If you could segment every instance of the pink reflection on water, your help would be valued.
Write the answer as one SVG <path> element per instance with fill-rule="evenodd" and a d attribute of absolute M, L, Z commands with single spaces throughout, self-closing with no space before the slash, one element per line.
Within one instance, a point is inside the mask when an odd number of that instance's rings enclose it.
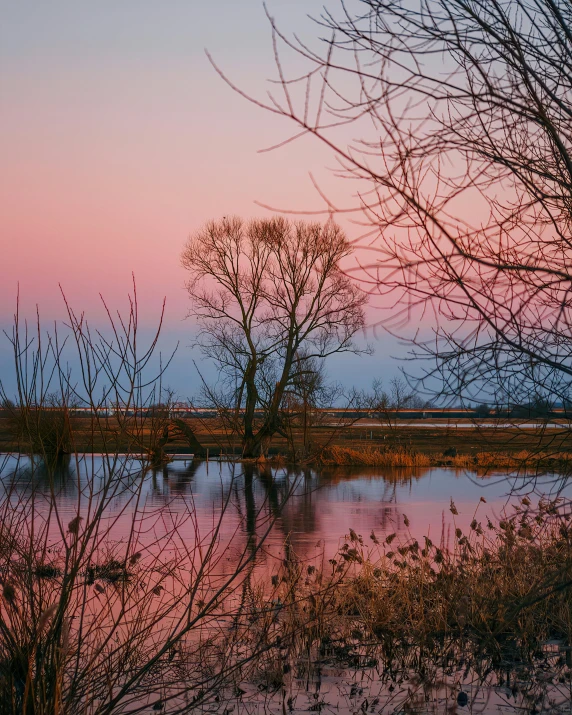
<path fill-rule="evenodd" d="M 394 532 L 401 539 L 429 537 L 437 544 L 449 542 L 451 533 L 457 527 L 466 530 L 475 518 L 485 527 L 488 519 L 496 523 L 518 498 L 510 493 L 555 496 L 561 485 L 556 477 L 520 478 L 501 473 L 478 477 L 475 473 L 447 468 L 409 470 L 337 469 L 323 472 L 261 469 L 226 463 L 173 463 L 161 471 L 150 471 L 140 477 L 140 464 L 134 461 L 123 468 L 144 480 L 140 507 L 149 515 L 154 515 L 152 528 L 142 530 L 141 538 L 159 545 L 176 524 L 182 538 L 191 542 L 210 538 L 226 499 L 228 504 L 218 537 L 220 549 L 226 552 L 220 568 L 230 569 L 239 553 L 258 544 L 272 520 L 273 524 L 267 536 L 263 555 L 257 556 L 257 562 L 282 558 L 285 540 L 300 559 L 333 558 L 351 528 L 369 544 L 372 531 L 380 540 Z M 77 505 L 85 500 L 81 492 L 92 470 L 104 479 L 103 459 L 90 457 L 64 469 L 56 486 L 56 500 L 64 521 L 77 513 Z M 132 492 L 126 482 L 109 509 L 109 518 L 116 518 L 111 534 L 120 543 L 131 526 L 133 505 L 128 504 Z M 20 460 L 16 474 L 16 490 L 30 489 L 26 460 Z M 15 458 L 7 461 L 0 474 L 4 482 L 14 478 Z M 450 512 L 451 499 L 459 515 Z M 286 499 L 292 489 L 294 496 Z"/>

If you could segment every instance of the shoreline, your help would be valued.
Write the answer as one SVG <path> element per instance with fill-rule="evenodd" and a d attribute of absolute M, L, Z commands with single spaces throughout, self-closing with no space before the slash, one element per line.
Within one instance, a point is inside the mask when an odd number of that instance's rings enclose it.
<path fill-rule="evenodd" d="M 567 475 L 572 468 L 572 452 L 521 451 L 514 453 L 498 451 L 483 451 L 472 454 L 459 454 L 441 455 L 415 451 L 405 448 L 387 448 L 365 447 L 361 448 L 333 446 L 327 447 L 316 454 L 305 459 L 293 459 L 278 452 L 256 458 L 242 458 L 239 454 L 215 453 L 205 456 L 196 456 L 191 453 L 174 452 L 165 454 L 166 458 L 156 464 L 143 452 L 96 451 L 82 450 L 61 455 L 56 461 L 74 457 L 89 458 L 104 457 L 146 462 L 149 469 L 159 469 L 174 463 L 207 462 L 245 464 L 273 467 L 308 467 L 314 469 L 349 468 L 423 469 L 438 468 L 462 469 L 483 473 L 492 470 L 506 469 L 515 472 L 550 471 Z M 23 456 L 43 460 L 42 454 L 33 454 L 27 450 L 8 449 L 0 451 L 0 458 Z"/>

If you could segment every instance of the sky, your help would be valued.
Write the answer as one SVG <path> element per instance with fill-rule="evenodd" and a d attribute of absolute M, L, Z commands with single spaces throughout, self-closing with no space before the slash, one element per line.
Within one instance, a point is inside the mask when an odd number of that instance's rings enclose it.
<path fill-rule="evenodd" d="M 310 180 L 310 172 L 331 195 L 342 199 L 349 188 L 331 177 L 332 158 L 324 148 L 308 138 L 272 152 L 259 152 L 289 136 L 292 128 L 283 120 L 247 102 L 224 83 L 207 60 L 206 48 L 238 87 L 262 97 L 274 72 L 270 27 L 260 0 L 220 0 L 214 3 L 197 0 L 127 0 L 94 3 L 57 0 L 49 3 L 0 0 L 2 16 L 0 27 L 0 233 L 1 244 L 0 325 L 5 328 L 10 323 L 19 289 L 22 313 L 32 316 L 37 303 L 45 323 L 65 317 L 59 285 L 75 308 L 86 312 L 96 324 L 102 317 L 99 293 L 114 307 L 124 307 L 134 273 L 144 322 L 150 327 L 158 317 L 162 299 L 166 297 L 166 320 L 161 344 L 165 352 L 180 343 L 167 380 L 180 396 L 193 395 L 197 382 L 192 320 L 185 319 L 189 308 L 179 256 L 186 239 L 207 220 L 229 214 L 269 216 L 270 212 L 254 202 L 303 211 L 324 207 Z M 331 377 L 364 388 L 376 377 L 397 374 L 400 366 L 391 356 L 405 355 L 405 349 L 383 333 L 370 331 L 360 340 L 374 344 L 374 357 L 339 357 L 330 362 Z M 283 29 L 310 41 L 319 33 L 307 14 L 318 15 L 324 0 L 270 0 L 268 9 Z M 0 352 L 2 379 L 6 379 L 9 356 L 4 340 Z M 369 323 L 376 323 L 375 310 L 368 311 Z"/>

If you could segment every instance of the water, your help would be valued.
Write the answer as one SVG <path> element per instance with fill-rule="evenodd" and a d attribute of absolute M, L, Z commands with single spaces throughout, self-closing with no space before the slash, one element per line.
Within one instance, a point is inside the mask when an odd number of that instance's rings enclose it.
<path fill-rule="evenodd" d="M 310 557 L 320 548 L 329 557 L 337 551 L 339 543 L 351 529 L 367 537 L 372 532 L 381 537 L 394 532 L 419 538 L 427 534 L 437 543 L 444 529 L 453 524 L 465 528 L 473 519 L 498 521 L 510 508 L 516 496 L 572 496 L 572 491 L 555 475 L 519 476 L 498 472 L 482 475 L 463 469 L 441 468 L 412 469 L 339 468 L 320 471 L 246 467 L 225 462 L 173 462 L 161 470 L 148 471 L 141 477 L 139 460 L 122 460 L 118 469 L 124 482 L 118 486 L 108 509 L 108 516 L 118 516 L 112 536 L 119 540 L 126 537 L 130 522 L 130 509 L 124 510 L 133 493 L 127 474 L 142 480 L 139 507 L 155 511 L 166 508 L 171 515 L 186 511 L 191 501 L 202 532 L 208 531 L 221 512 L 223 499 L 231 491 L 221 535 L 223 543 L 257 537 L 270 516 L 276 520 L 266 540 L 269 551 L 280 551 L 287 536 L 298 556 Z M 65 524 L 78 513 L 78 505 L 86 509 L 87 497 L 83 492 L 92 473 L 103 479 L 107 471 L 104 457 L 91 455 L 67 462 L 55 474 L 55 501 Z M 42 482 L 41 469 L 32 481 L 29 459 L 6 455 L 0 464 L 0 478 L 5 485 L 14 484 L 17 493 L 25 493 L 35 480 L 48 498 L 51 481 Z M 451 499 L 459 513 L 454 520 L 450 510 Z M 404 517 L 408 518 L 410 526 L 406 527 Z"/>
<path fill-rule="evenodd" d="M 403 540 L 429 535 L 435 543 L 447 542 L 454 527 L 466 528 L 474 518 L 486 525 L 487 518 L 497 521 L 512 510 L 512 504 L 526 494 L 534 501 L 541 496 L 571 496 L 571 489 L 555 475 L 521 476 L 499 473 L 483 474 L 446 468 L 414 470 L 362 469 L 298 470 L 238 465 L 222 462 L 175 462 L 160 470 L 142 470 L 139 460 L 108 461 L 104 456 L 85 456 L 63 463 L 52 473 L 22 457 L 7 455 L 0 459 L 0 479 L 14 505 L 26 503 L 32 495 L 53 542 L 69 537 L 68 526 L 79 513 L 87 524 L 96 507 L 105 500 L 106 527 L 96 538 L 123 546 L 134 537 L 139 545 L 168 556 L 184 543 L 191 549 L 198 543 L 208 544 L 224 512 L 216 538 L 218 546 L 213 569 L 213 583 L 220 583 L 244 555 L 254 554 L 254 570 L 266 577 L 276 573 L 286 554 L 309 564 L 335 557 L 351 529 L 369 542 L 372 531 L 379 540 L 395 532 Z M 305 680 L 291 674 L 288 688 L 294 700 L 286 707 L 280 692 L 262 691 L 256 682 L 244 683 L 242 700 L 246 712 L 336 712 L 342 715 L 357 712 L 402 713 L 402 703 L 412 690 L 418 692 L 414 712 L 452 712 L 460 689 L 468 694 L 468 709 L 458 708 L 458 712 L 504 713 L 520 711 L 523 705 L 513 693 L 514 685 L 499 682 L 482 688 L 459 669 L 430 693 L 413 679 L 388 682 L 387 673 L 376 667 L 352 669 L 324 664 Z M 568 685 L 555 684 L 546 697 L 557 704 L 550 708 L 537 707 L 537 712 L 570 713 Z M 133 513 L 142 513 L 133 537 Z M 179 547 L 174 546 L 172 535 L 176 528 Z M 103 492 L 105 485 L 112 483 L 111 491 Z M 458 514 L 451 513 L 451 500 Z M 265 536 L 264 547 L 256 550 Z"/>

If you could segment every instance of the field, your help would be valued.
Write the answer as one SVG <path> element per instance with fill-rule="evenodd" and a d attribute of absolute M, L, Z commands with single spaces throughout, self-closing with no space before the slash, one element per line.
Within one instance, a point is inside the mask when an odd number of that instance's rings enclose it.
<path fill-rule="evenodd" d="M 380 466 L 487 466 L 510 467 L 526 458 L 540 458 L 546 463 L 567 461 L 567 455 L 572 452 L 572 431 L 551 421 L 550 426 L 529 427 L 531 423 L 495 424 L 488 420 L 460 420 L 434 419 L 427 422 L 400 420 L 383 425 L 368 418 L 353 422 L 340 420 L 314 425 L 308 431 L 306 437 L 307 452 L 315 457 L 325 449 L 330 463 L 338 456 L 341 464 L 376 464 Z M 97 453 L 112 450 L 148 453 L 169 421 L 165 418 L 132 418 L 121 421 L 114 417 L 95 418 L 71 416 L 70 423 L 74 451 Z M 240 437 L 227 432 L 217 418 L 186 417 L 179 420 L 189 427 L 211 457 L 240 457 Z M 303 444 L 302 429 L 295 427 L 290 430 L 289 440 L 277 435 L 269 445 L 268 456 L 290 458 L 293 452 L 299 452 Z M 0 414 L 0 452 L 18 451 L 20 447 L 12 424 L 6 414 Z M 194 451 L 183 433 L 171 425 L 165 451 L 169 453 L 189 453 Z M 404 463 L 394 463 L 402 458 L 398 455 L 415 455 L 414 462 L 407 458 Z M 387 464 L 375 455 L 394 455 Z M 352 462 L 352 454 L 358 455 Z"/>

